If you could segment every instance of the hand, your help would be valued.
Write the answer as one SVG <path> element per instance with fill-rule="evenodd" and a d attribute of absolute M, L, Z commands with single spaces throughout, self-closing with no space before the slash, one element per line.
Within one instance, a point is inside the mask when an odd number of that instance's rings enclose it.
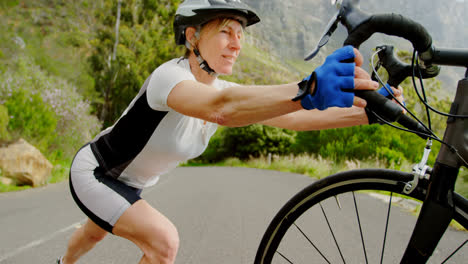
<path fill-rule="evenodd" d="M 388 99 L 392 99 L 394 100 L 393 101 L 397 100 L 398 101 L 405 106 L 406 106 L 406 104 L 404 100 L 403 92 L 403 88 L 400 86 L 397 87 L 399 88 L 391 87 L 389 86 L 391 85 L 385 84 L 386 87 L 382 87 L 377 91 L 381 94 L 388 98 Z M 394 97 L 390 95 L 389 90 L 394 96 Z M 395 99 L 394 99 L 393 98 L 395 97 Z"/>
<path fill-rule="evenodd" d="M 326 58 L 324 64 L 319 67 L 309 76 L 302 81 L 299 85 L 306 85 L 305 88 L 300 87 L 300 93 L 294 100 L 301 99 L 301 104 L 306 110 L 315 109 L 323 110 L 329 107 L 350 107 L 353 105 L 363 107 L 367 104 L 364 100 L 354 96 L 353 89 L 361 89 L 372 90 L 377 88 L 378 84 L 370 79 L 370 76 L 360 67 L 363 61 L 362 56 L 357 49 L 353 49 L 350 45 L 337 50 Z M 301 95 L 301 91 L 311 91 L 313 92 Z M 315 85 L 314 89 L 310 89 Z M 355 62 L 348 62 L 350 60 Z"/>
<path fill-rule="evenodd" d="M 388 98 L 395 102 L 396 100 L 400 102 L 403 106 L 407 106 L 404 100 L 403 92 L 403 88 L 400 86 L 397 87 L 399 88 L 391 87 L 387 84 L 386 83 L 385 87 L 381 87 L 377 92 Z M 369 109 L 365 108 L 366 112 L 369 122 L 369 124 L 375 124 L 373 123 L 383 124 L 383 122 L 372 112 Z M 403 108 L 402 110 L 404 114 L 406 114 L 406 110 Z M 389 92 L 389 90 L 393 95 L 392 97 Z M 381 117 L 384 118 L 386 117 Z"/>

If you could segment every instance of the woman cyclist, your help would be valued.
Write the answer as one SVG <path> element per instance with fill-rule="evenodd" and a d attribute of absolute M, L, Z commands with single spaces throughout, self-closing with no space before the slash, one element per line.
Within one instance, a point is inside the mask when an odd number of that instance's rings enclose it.
<path fill-rule="evenodd" d="M 366 101 L 354 96 L 352 89 L 376 89 L 378 84 L 370 80 L 369 75 L 359 67 L 362 63 L 362 57 L 357 50 L 347 46 L 338 50 L 327 58 L 326 62 L 301 82 L 281 85 L 263 86 L 243 86 L 218 79 L 218 75 L 229 75 L 241 49 L 244 28 L 261 21 L 253 10 L 238 0 L 185 0 L 178 8 L 174 23 L 176 44 L 187 46 L 186 55 L 167 62 L 159 67 L 147 78 L 140 91 L 116 123 L 102 132 L 92 141 L 79 150 L 72 163 L 70 175 L 70 187 L 73 198 L 80 208 L 88 217 L 87 222 L 73 233 L 69 241 L 66 253 L 57 263 L 73 264 L 109 233 L 128 239 L 137 245 L 144 253 L 139 263 L 174 263 L 179 245 L 179 239 L 176 227 L 163 215 L 140 196 L 141 190 L 156 183 L 160 175 L 174 168 L 181 162 L 198 156 L 203 152 L 218 125 L 234 127 L 257 123 L 295 130 L 310 130 L 343 127 L 370 123 L 363 107 Z M 354 63 L 342 62 L 354 58 Z"/>

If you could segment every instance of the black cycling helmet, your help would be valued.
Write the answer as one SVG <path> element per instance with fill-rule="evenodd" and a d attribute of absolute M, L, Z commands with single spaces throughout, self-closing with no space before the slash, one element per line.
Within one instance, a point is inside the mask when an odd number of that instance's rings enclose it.
<path fill-rule="evenodd" d="M 253 9 L 243 3 L 239 0 L 186 0 L 180 4 L 176 12 L 174 23 L 175 39 L 177 45 L 185 45 L 185 29 L 188 27 L 201 25 L 208 22 L 213 19 L 221 17 L 231 17 L 238 20 L 245 27 L 258 23 L 260 19 L 253 10 Z"/>

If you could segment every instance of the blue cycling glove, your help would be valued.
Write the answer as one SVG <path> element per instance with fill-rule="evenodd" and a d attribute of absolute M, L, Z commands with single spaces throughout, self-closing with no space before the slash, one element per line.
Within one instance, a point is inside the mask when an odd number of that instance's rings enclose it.
<path fill-rule="evenodd" d="M 377 92 L 386 97 L 389 99 L 392 99 L 393 98 L 388 91 L 390 91 L 392 95 L 393 94 L 394 94 L 392 89 L 389 84 L 386 84 L 385 87 L 381 87 Z"/>
<path fill-rule="evenodd" d="M 354 59 L 355 57 L 354 51 L 352 46 L 346 46 L 337 50 L 326 58 L 324 64 L 315 69 L 313 73 L 298 84 L 299 86 L 299 91 L 297 96 L 292 100 L 294 101 L 301 100 L 301 104 L 303 108 L 308 110 L 315 109 L 324 110 L 330 107 L 350 107 L 353 105 L 354 97 L 354 77 L 355 63 L 345 62 L 346 61 Z M 310 93 L 311 85 L 315 79 L 316 83 L 315 88 L 312 94 Z"/>

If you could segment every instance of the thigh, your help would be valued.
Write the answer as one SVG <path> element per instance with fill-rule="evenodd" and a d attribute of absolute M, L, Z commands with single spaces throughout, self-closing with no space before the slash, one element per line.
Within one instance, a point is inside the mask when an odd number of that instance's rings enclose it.
<path fill-rule="evenodd" d="M 135 243 L 146 254 L 155 250 L 164 253 L 169 248 L 177 247 L 179 240 L 177 229 L 171 221 L 161 213 L 146 202 L 145 200 L 141 199 L 128 208 L 117 221 L 113 229 L 113 234 L 126 238 Z"/>
<path fill-rule="evenodd" d="M 114 225 L 119 218 L 132 204 L 141 199 L 140 194 L 141 190 L 129 186 L 115 179 L 104 175 L 97 162 L 89 146 L 89 145 L 79 151 L 72 164 L 70 172 L 70 188 L 72 196 L 79 207 L 93 222 L 106 231 L 111 232 Z"/>

